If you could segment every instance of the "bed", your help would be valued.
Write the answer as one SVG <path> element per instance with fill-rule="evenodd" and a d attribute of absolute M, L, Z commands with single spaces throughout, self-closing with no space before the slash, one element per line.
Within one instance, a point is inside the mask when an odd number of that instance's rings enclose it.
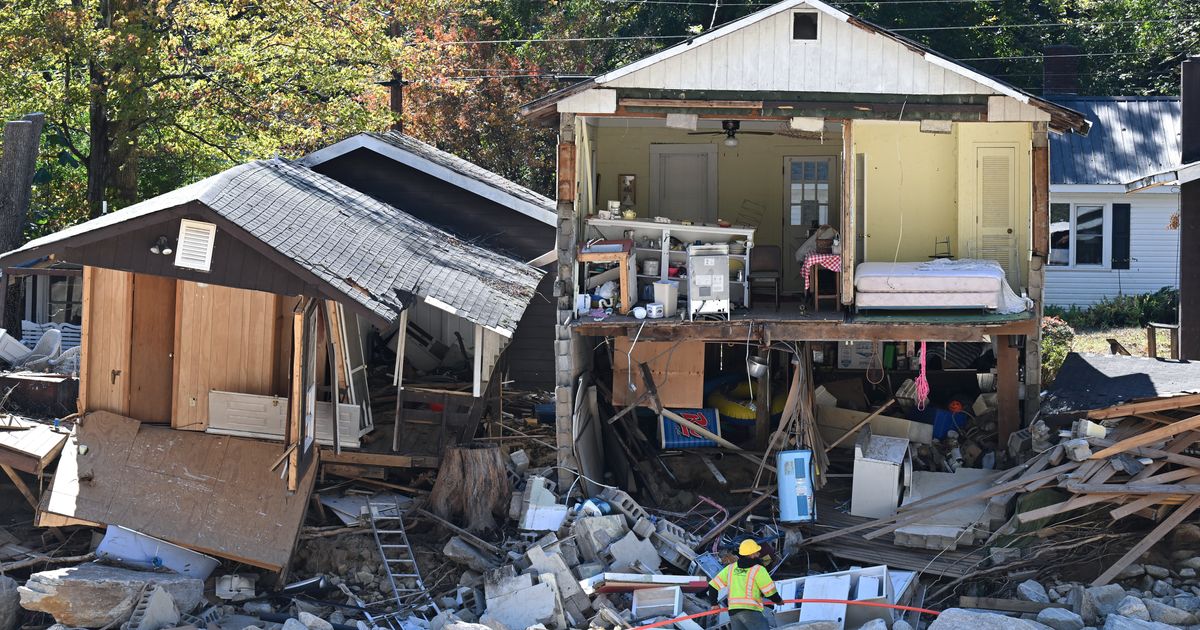
<path fill-rule="evenodd" d="M 1017 296 L 1008 285 L 1004 271 L 996 261 L 936 259 L 928 262 L 862 263 L 855 269 L 855 305 L 860 309 L 922 310 L 933 309 L 969 309 L 1014 313 L 1028 310 L 1028 300 Z"/>

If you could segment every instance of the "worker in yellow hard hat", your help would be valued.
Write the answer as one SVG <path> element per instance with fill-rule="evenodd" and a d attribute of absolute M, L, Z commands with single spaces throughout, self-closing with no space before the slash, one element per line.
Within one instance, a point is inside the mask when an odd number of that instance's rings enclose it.
<path fill-rule="evenodd" d="M 763 552 L 761 546 L 752 539 L 746 539 L 739 544 L 737 561 L 723 568 L 709 583 L 706 593 L 711 600 L 716 601 L 720 589 L 729 588 L 727 597 L 732 630 L 768 630 L 769 624 L 763 613 L 764 607 L 764 598 L 778 605 L 783 602 L 767 569 L 760 564 Z"/>

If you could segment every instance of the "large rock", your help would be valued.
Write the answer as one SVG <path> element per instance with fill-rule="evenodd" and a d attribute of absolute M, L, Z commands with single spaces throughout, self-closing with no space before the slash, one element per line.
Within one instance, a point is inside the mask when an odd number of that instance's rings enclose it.
<path fill-rule="evenodd" d="M 876 618 L 869 621 L 861 626 L 859 630 L 889 630 L 887 623 L 881 619 Z"/>
<path fill-rule="evenodd" d="M 152 581 L 170 594 L 180 612 L 189 612 L 203 602 L 203 581 L 174 573 L 138 571 L 93 563 L 87 563 L 76 566 L 34 573 L 24 585 L 18 588 L 20 605 L 27 610 L 48 613 L 58 622 L 69 626 L 95 628 L 125 620 L 131 613 L 147 582 Z"/>
<path fill-rule="evenodd" d="M 1116 583 L 1107 585 L 1087 588 L 1083 591 L 1080 609 L 1084 621 L 1089 625 L 1097 625 L 1105 616 L 1116 612 L 1117 607 L 1126 596 L 1125 589 Z"/>
<path fill-rule="evenodd" d="M 1179 626 L 1193 625 L 1197 623 L 1196 615 L 1185 610 L 1151 599 L 1144 599 L 1143 601 L 1148 611 L 1151 620 L 1163 623 Z"/>
<path fill-rule="evenodd" d="M 1067 609 L 1061 608 L 1046 608 L 1038 613 L 1037 617 L 1037 621 L 1055 630 L 1082 630 L 1085 626 L 1084 622 L 1081 616 Z"/>
<path fill-rule="evenodd" d="M 944 611 L 929 625 L 929 630 L 1048 630 L 1049 627 L 1035 621 L 1009 617 L 1003 615 L 952 608 Z"/>
<path fill-rule="evenodd" d="M 1016 591 L 1019 598 L 1026 601 L 1040 603 L 1050 603 L 1050 598 L 1044 586 L 1035 580 L 1030 579 L 1018 584 Z"/>
<path fill-rule="evenodd" d="M 1116 609 L 1116 614 L 1125 617 L 1139 620 L 1150 621 L 1150 612 L 1140 598 L 1127 595 L 1118 605 Z"/>
<path fill-rule="evenodd" d="M 1106 617 L 1103 630 L 1177 630 L 1175 626 L 1152 621 L 1145 621 L 1126 617 L 1116 614 L 1111 614 Z"/>
<path fill-rule="evenodd" d="M 458 536 L 453 536 L 443 548 L 443 555 L 449 559 L 472 570 L 483 573 L 495 568 L 497 564 L 482 552 Z M 372 578 L 374 574 L 369 574 Z"/>
<path fill-rule="evenodd" d="M 14 630 L 18 626 L 21 613 L 20 600 L 18 593 L 18 583 L 10 577 L 0 575 L 0 630 Z"/>
<path fill-rule="evenodd" d="M 488 620 L 494 620 L 510 629 L 523 629 L 539 624 L 555 630 L 564 630 L 566 626 L 564 612 L 560 604 L 557 592 L 553 586 L 547 583 L 540 583 L 533 586 L 508 593 L 496 598 L 488 597 L 488 610 L 480 620 L 483 625 L 490 625 Z"/>

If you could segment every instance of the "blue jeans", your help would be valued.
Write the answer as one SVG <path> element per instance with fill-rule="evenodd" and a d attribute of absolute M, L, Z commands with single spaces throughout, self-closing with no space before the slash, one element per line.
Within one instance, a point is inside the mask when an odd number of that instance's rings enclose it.
<path fill-rule="evenodd" d="M 742 609 L 730 611 L 731 630 L 769 630 L 769 624 L 764 614 L 760 611 Z"/>

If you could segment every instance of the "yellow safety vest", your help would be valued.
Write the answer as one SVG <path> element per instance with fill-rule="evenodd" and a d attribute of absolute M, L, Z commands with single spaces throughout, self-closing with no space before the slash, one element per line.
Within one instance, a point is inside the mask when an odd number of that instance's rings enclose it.
<path fill-rule="evenodd" d="M 739 568 L 736 562 L 725 567 L 710 581 L 710 585 L 718 591 L 728 586 L 728 607 L 732 610 L 753 610 L 761 612 L 763 608 L 762 599 L 776 594 L 776 587 L 767 570 L 759 564 L 747 569 Z"/>

